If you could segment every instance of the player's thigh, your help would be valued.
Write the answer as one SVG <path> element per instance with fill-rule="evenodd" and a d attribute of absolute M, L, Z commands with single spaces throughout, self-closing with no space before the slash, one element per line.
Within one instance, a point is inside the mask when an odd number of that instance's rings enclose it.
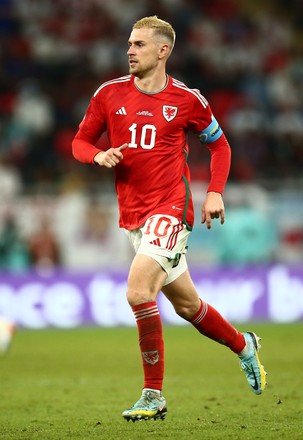
<path fill-rule="evenodd" d="M 163 292 L 167 298 L 172 304 L 176 312 L 186 319 L 190 319 L 200 308 L 200 299 L 198 293 L 192 280 L 188 269 L 181 274 L 178 278 L 171 283 L 167 285 L 162 287 Z"/>
<path fill-rule="evenodd" d="M 161 288 L 167 277 L 167 274 L 156 260 L 147 255 L 141 254 L 136 254 L 134 258 L 129 272 L 128 283 L 127 298 L 130 304 L 133 305 L 155 300 Z"/>

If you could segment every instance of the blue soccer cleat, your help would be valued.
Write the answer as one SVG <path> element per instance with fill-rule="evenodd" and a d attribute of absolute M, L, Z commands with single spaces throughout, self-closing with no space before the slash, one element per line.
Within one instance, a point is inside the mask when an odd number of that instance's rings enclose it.
<path fill-rule="evenodd" d="M 140 398 L 132 407 L 124 411 L 122 415 L 127 421 L 132 420 L 133 422 L 138 421 L 153 419 L 164 419 L 167 412 L 167 408 L 166 401 L 161 392 L 159 393 L 155 391 L 148 389 L 144 389 Z"/>
<path fill-rule="evenodd" d="M 266 373 L 263 366 L 260 362 L 258 352 L 261 347 L 259 343 L 260 339 L 255 333 L 251 332 L 243 333 L 246 342 L 246 346 L 248 349 L 247 353 L 243 356 L 239 355 L 241 369 L 245 372 L 248 383 L 251 389 L 254 393 L 259 395 L 264 391 L 266 384 Z"/>

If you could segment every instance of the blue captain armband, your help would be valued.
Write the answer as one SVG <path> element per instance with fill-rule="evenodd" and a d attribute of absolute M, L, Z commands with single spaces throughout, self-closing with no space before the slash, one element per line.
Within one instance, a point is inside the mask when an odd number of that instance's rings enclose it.
<path fill-rule="evenodd" d="M 211 143 L 217 140 L 223 133 L 223 132 L 216 119 L 212 115 L 212 121 L 209 125 L 209 126 L 199 133 L 197 133 L 199 139 L 201 143 Z"/>

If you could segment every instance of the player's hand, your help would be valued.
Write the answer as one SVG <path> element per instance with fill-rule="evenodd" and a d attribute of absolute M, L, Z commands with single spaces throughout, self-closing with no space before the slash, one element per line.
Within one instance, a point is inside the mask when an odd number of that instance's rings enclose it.
<path fill-rule="evenodd" d="M 221 224 L 223 224 L 225 219 L 225 215 L 224 204 L 220 193 L 212 192 L 208 192 L 202 207 L 202 224 L 206 223 L 207 228 L 210 229 L 211 227 L 211 223 L 212 219 L 221 218 Z"/>
<path fill-rule="evenodd" d="M 126 149 L 128 146 L 127 142 L 119 147 L 115 148 L 111 148 L 105 151 L 99 151 L 94 158 L 94 162 L 100 166 L 104 166 L 108 168 L 111 168 L 115 166 L 123 159 L 123 155 L 122 151 Z"/>

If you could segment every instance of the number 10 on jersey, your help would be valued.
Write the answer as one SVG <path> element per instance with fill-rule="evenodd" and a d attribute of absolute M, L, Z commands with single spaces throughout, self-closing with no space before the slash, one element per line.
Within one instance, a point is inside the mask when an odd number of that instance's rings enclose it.
<path fill-rule="evenodd" d="M 140 141 L 139 144 L 143 149 L 151 149 L 155 146 L 156 136 L 156 127 L 153 125 L 149 124 L 145 124 L 142 128 Z M 129 129 L 131 133 L 131 140 L 129 144 L 129 148 L 138 148 L 138 145 L 136 141 L 138 141 L 139 135 L 137 128 L 137 124 L 133 123 Z"/>

